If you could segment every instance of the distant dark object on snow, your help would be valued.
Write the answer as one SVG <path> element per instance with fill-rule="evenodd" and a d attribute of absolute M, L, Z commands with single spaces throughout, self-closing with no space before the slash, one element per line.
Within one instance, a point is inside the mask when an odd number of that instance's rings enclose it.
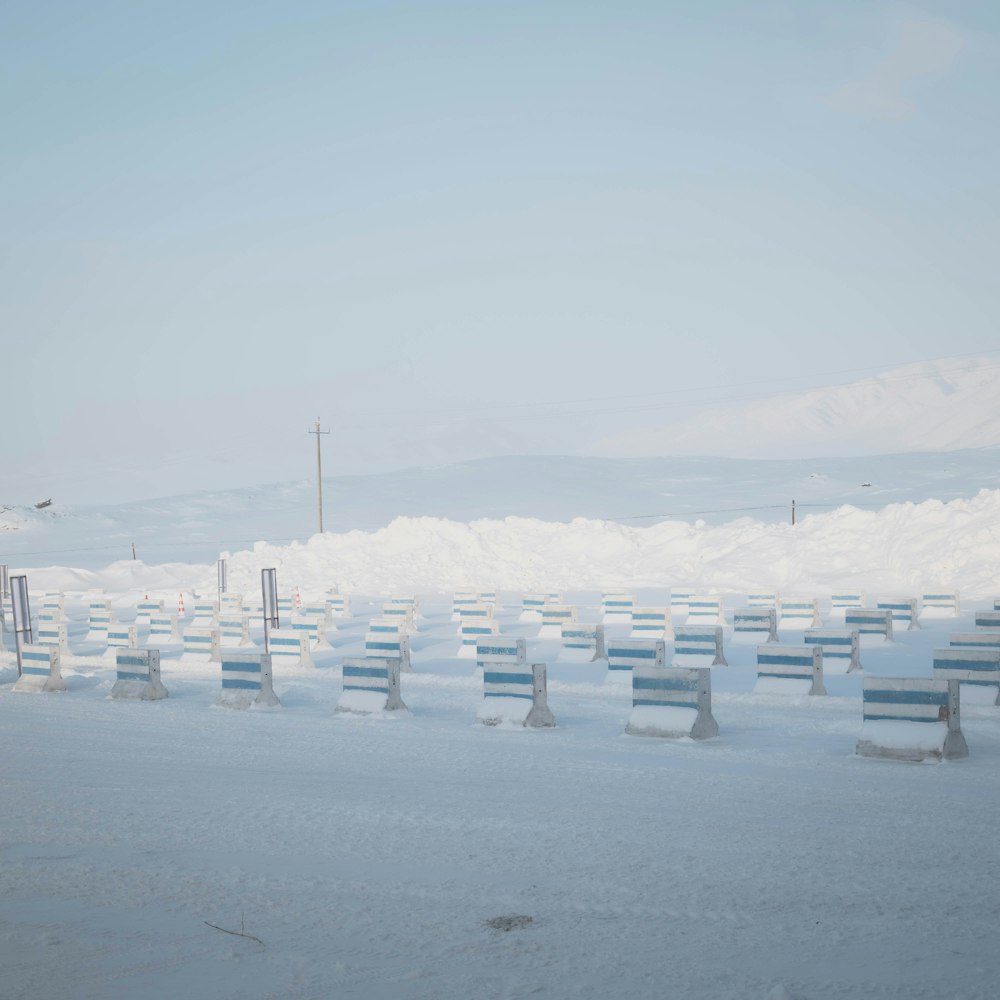
<path fill-rule="evenodd" d="M 871 485 L 871 483 L 869 482 L 865 482 L 860 485 L 863 487 L 870 487 Z"/>
<path fill-rule="evenodd" d="M 43 509 L 51 506 L 53 502 L 51 498 L 50 498 L 45 500 L 38 502 L 34 504 L 35 509 Z"/>

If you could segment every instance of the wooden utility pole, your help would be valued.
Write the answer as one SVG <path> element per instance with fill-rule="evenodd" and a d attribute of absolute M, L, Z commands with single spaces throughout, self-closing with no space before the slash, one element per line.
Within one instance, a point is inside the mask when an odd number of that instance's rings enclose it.
<path fill-rule="evenodd" d="M 317 418 L 314 430 L 307 432 L 316 435 L 317 480 L 317 506 L 318 532 L 323 534 L 323 512 L 322 489 L 321 448 L 321 435 L 331 433 L 328 431 L 322 431 L 319 417 Z"/>

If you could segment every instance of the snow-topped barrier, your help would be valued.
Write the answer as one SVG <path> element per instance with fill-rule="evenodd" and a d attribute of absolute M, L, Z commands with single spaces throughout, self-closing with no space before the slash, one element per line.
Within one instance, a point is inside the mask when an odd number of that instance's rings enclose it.
<path fill-rule="evenodd" d="M 751 642 L 776 642 L 778 638 L 777 633 L 777 613 L 774 607 L 759 606 L 733 610 L 733 621 L 734 641 Z"/>
<path fill-rule="evenodd" d="M 496 661 L 485 660 L 483 676 L 483 700 L 477 712 L 479 722 L 492 726 L 505 723 L 535 728 L 547 728 L 555 726 L 555 720 L 547 704 L 546 664 L 517 665 Z"/>
<path fill-rule="evenodd" d="M 891 614 L 894 630 L 901 626 L 909 630 L 919 628 L 918 612 L 918 602 L 916 598 L 893 597 L 876 600 L 876 608 L 882 610 L 888 610 Z"/>
<path fill-rule="evenodd" d="M 718 735 L 719 730 L 711 710 L 711 670 L 707 668 L 694 668 L 637 667 L 632 670 L 633 707 L 626 729 L 627 734 L 675 738 L 707 739 Z"/>
<path fill-rule="evenodd" d="M 407 712 L 400 693 L 400 658 L 387 658 L 365 657 L 361 658 L 345 658 L 343 662 L 343 689 L 335 711 L 369 715 L 387 712 Z"/>
<path fill-rule="evenodd" d="M 891 610 L 884 609 L 850 608 L 845 611 L 844 623 L 848 628 L 858 630 L 860 637 L 881 637 L 887 642 L 891 642 L 893 638 L 893 620 Z"/>
<path fill-rule="evenodd" d="M 675 627 L 675 641 L 672 661 L 672 665 L 680 667 L 707 667 L 728 665 L 723 650 L 723 626 L 697 625 L 684 624 Z"/>
<path fill-rule="evenodd" d="M 626 672 L 639 667 L 666 667 L 666 643 L 662 640 L 618 640 L 608 641 L 608 650 L 609 676 L 626 676 Z"/>
<path fill-rule="evenodd" d="M 935 679 L 956 680 L 979 691 L 973 692 L 973 697 L 980 692 L 984 693 L 992 704 L 1000 704 L 1000 648 L 950 646 L 944 649 L 934 649 L 933 654 L 933 674 Z"/>
<path fill-rule="evenodd" d="M 270 654 L 239 653 L 226 650 L 223 654 L 220 662 L 221 672 L 221 689 L 218 704 L 228 707 L 242 709 L 258 706 L 277 706 L 281 703 L 273 691 L 272 662 Z"/>
<path fill-rule="evenodd" d="M 20 693 L 34 693 L 43 692 L 52 693 L 65 691 L 66 687 L 61 674 L 60 663 L 60 652 L 59 647 L 33 644 L 23 644 L 21 651 L 22 674 L 14 685 L 13 691 Z"/>
<path fill-rule="evenodd" d="M 391 626 L 398 626 L 399 621 L 373 620 L 370 624 L 370 630 L 365 637 L 365 658 L 386 659 L 399 660 L 401 672 L 413 672 L 410 657 L 409 636 L 397 628 L 393 631 Z"/>
<path fill-rule="evenodd" d="M 722 598 L 705 596 L 694 596 L 688 599 L 688 612 L 685 624 L 703 626 L 726 625 Z"/>
<path fill-rule="evenodd" d="M 818 645 L 801 645 L 769 644 L 757 648 L 757 680 L 754 687 L 754 693 L 769 693 L 826 695 L 823 679 L 822 650 Z"/>
<path fill-rule="evenodd" d="M 782 597 L 779 602 L 778 627 L 786 629 L 803 629 L 815 627 L 819 627 L 822 623 L 819 611 L 819 604 L 818 599 L 806 597 Z"/>
<path fill-rule="evenodd" d="M 565 662 L 590 662 L 606 659 L 607 655 L 606 651 L 604 625 L 571 622 L 561 625 L 561 647 L 558 659 Z"/>
<path fill-rule="evenodd" d="M 562 625 L 576 621 L 576 609 L 570 605 L 550 603 L 542 607 L 542 624 L 538 634 L 539 638 L 560 638 Z"/>
<path fill-rule="evenodd" d="M 220 662 L 220 637 L 218 628 L 198 627 L 189 627 L 183 630 L 183 648 L 182 655 L 185 660 L 197 662 Z"/>
<path fill-rule="evenodd" d="M 309 667 L 315 667 L 311 654 L 311 644 L 308 635 L 303 631 L 290 628 L 270 629 L 268 636 L 268 649 L 273 663 L 279 663 Z"/>
<path fill-rule="evenodd" d="M 133 648 L 116 650 L 116 680 L 111 691 L 111 697 L 115 699 L 142 700 L 159 700 L 167 697 L 168 693 L 161 681 L 160 666 L 160 653 L 158 649 L 138 649 Z"/>
<path fill-rule="evenodd" d="M 860 654 L 860 632 L 856 629 L 807 629 L 804 633 L 804 642 L 808 645 L 817 645 L 822 651 L 824 668 L 839 664 L 845 667 L 845 674 L 861 669 Z"/>
<path fill-rule="evenodd" d="M 665 641 L 672 641 L 674 637 L 672 625 L 672 616 L 670 607 L 634 607 L 632 613 L 630 638 L 649 639 L 661 639 Z"/>
<path fill-rule="evenodd" d="M 53 621 L 39 622 L 34 631 L 35 643 L 39 645 L 56 646 L 63 655 L 70 656 L 70 650 L 67 625 Z"/>
<path fill-rule="evenodd" d="M 622 592 L 603 593 L 601 603 L 603 624 L 626 624 L 631 623 L 634 604 L 634 599 L 632 595 Z"/>

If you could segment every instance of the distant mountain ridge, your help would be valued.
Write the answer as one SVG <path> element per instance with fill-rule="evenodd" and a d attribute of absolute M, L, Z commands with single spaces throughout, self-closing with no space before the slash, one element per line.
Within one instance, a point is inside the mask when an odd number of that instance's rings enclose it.
<path fill-rule="evenodd" d="M 836 457 L 926 451 L 943 452 L 1000 445 L 1000 359 L 944 359 L 910 365 L 852 383 L 805 391 L 739 405 L 723 406 L 698 416 L 653 428 L 635 429 L 610 435 L 597 442 L 593 450 L 598 454 L 619 457 L 637 457 L 661 455 L 709 455 L 751 458 L 801 458 L 820 456 Z"/>

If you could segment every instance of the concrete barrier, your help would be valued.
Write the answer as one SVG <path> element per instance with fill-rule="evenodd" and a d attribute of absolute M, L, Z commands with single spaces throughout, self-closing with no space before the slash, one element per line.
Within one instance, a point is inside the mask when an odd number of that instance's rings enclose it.
<path fill-rule="evenodd" d="M 949 637 L 949 646 L 968 646 L 984 648 L 1000 648 L 1000 631 L 993 631 L 984 629 L 972 632 L 960 633 L 952 633 Z"/>
<path fill-rule="evenodd" d="M 163 613 L 150 615 L 150 620 L 148 642 L 167 643 L 180 641 L 177 616 L 172 614 Z"/>
<path fill-rule="evenodd" d="M 107 645 L 109 649 L 126 648 L 138 648 L 137 638 L 138 630 L 134 624 L 126 625 L 119 623 L 113 623 L 108 627 L 107 636 Z"/>
<path fill-rule="evenodd" d="M 160 666 L 160 651 L 156 649 L 132 649 L 118 649 L 116 653 L 116 679 L 109 696 L 114 699 L 143 700 L 159 700 L 167 697 L 168 693 L 161 681 Z"/>
<path fill-rule="evenodd" d="M 791 629 L 795 630 L 819 627 L 823 624 L 819 611 L 819 599 L 804 597 L 789 597 L 780 599 L 778 610 L 778 629 Z"/>
<path fill-rule="evenodd" d="M 244 647 L 252 645 L 249 628 L 249 617 L 240 609 L 233 611 L 224 610 L 220 609 L 219 626 L 220 646 L 229 647 Z"/>
<path fill-rule="evenodd" d="M 632 614 L 634 606 L 634 596 L 623 592 L 603 593 L 601 603 L 601 620 L 605 625 L 612 624 L 631 624 Z"/>
<path fill-rule="evenodd" d="M 738 609 L 733 611 L 733 639 L 735 643 L 754 644 L 761 642 L 777 642 L 777 613 L 774 607 L 758 607 L 754 608 Z"/>
<path fill-rule="evenodd" d="M 826 695 L 823 679 L 823 652 L 819 645 L 796 645 L 770 644 L 757 648 L 757 680 L 754 687 L 754 693 L 804 694 L 819 696 Z"/>
<path fill-rule="evenodd" d="M 257 653 L 242 653 L 226 650 L 220 662 L 221 672 L 221 690 L 218 702 L 221 706 L 239 709 L 280 706 L 280 702 L 273 689 L 272 660 L 270 655 Z"/>
<path fill-rule="evenodd" d="M 114 622 L 114 617 L 111 606 L 111 601 L 107 599 L 90 599 L 88 613 L 88 631 L 86 639 L 92 641 L 107 641 L 108 626 Z"/>
<path fill-rule="evenodd" d="M 726 625 L 722 598 L 717 597 L 695 596 L 688 600 L 688 612 L 686 620 L 687 625 L 701 626 Z"/>
<path fill-rule="evenodd" d="M 457 655 L 461 657 L 476 657 L 477 644 L 499 634 L 498 625 L 491 619 L 482 619 L 464 618 L 460 626 L 461 643 Z"/>
<path fill-rule="evenodd" d="M 857 630 L 862 640 L 871 637 L 881 637 L 887 642 L 893 641 L 893 623 L 891 610 L 883 609 L 852 608 L 845 610 L 845 625 L 849 628 Z"/>
<path fill-rule="evenodd" d="M 542 611 L 542 623 L 538 634 L 538 638 L 561 638 L 562 625 L 576 622 L 576 612 L 574 606 L 553 603 L 545 606 Z"/>
<path fill-rule="evenodd" d="M 401 672 L 413 672 L 410 656 L 409 637 L 406 633 L 398 631 L 394 633 L 383 631 L 366 633 L 365 648 L 365 658 L 388 659 L 399 659 Z"/>
<path fill-rule="evenodd" d="M 461 592 L 454 592 L 452 603 L 452 621 L 459 621 L 461 609 L 479 604 L 478 592 L 463 591 Z"/>
<path fill-rule="evenodd" d="M 723 630 L 721 626 L 693 625 L 675 625 L 675 640 L 671 666 L 680 667 L 728 666 L 723 649 Z"/>
<path fill-rule="evenodd" d="M 880 610 L 887 610 L 891 612 L 894 629 L 898 629 L 902 624 L 908 630 L 919 628 L 918 613 L 918 601 L 914 598 L 887 598 L 876 601 L 876 608 Z"/>
<path fill-rule="evenodd" d="M 950 592 L 936 591 L 936 592 L 922 594 L 920 600 L 922 614 L 929 614 L 934 617 L 946 617 L 957 616 L 960 611 L 960 601 L 958 592 Z"/>
<path fill-rule="evenodd" d="M 561 603 L 560 595 L 553 593 L 538 593 L 536 594 L 525 594 L 522 598 L 522 609 L 519 620 L 523 622 L 530 621 L 541 621 L 543 607 L 550 603 Z"/>
<path fill-rule="evenodd" d="M 309 638 L 310 650 L 329 650 L 333 648 L 326 636 L 325 615 L 319 616 L 304 614 L 294 614 L 290 616 L 289 625 L 290 630 L 301 632 Z"/>
<path fill-rule="evenodd" d="M 718 735 L 719 729 L 711 710 L 711 670 L 707 668 L 693 669 L 657 667 L 636 667 L 632 671 L 633 707 L 626 729 L 627 734 L 671 738 L 709 739 Z"/>
<path fill-rule="evenodd" d="M 477 719 L 485 725 L 513 724 L 533 728 L 550 728 L 555 726 L 555 720 L 547 704 L 546 664 L 532 664 L 530 668 L 488 663 L 483 670 L 483 700 L 477 712 Z"/>
<path fill-rule="evenodd" d="M 866 595 L 862 592 L 851 591 L 853 592 L 842 592 L 831 595 L 831 613 L 841 614 L 849 609 L 856 608 L 864 608 L 866 601 Z"/>
<path fill-rule="evenodd" d="M 310 600 L 303 602 L 299 610 L 299 614 L 313 618 L 320 619 L 322 630 L 336 629 L 333 625 L 329 606 L 325 599 L 320 601 Z"/>
<path fill-rule="evenodd" d="M 400 622 L 400 630 L 409 633 L 415 633 L 417 629 L 414 622 L 413 606 L 402 604 L 392 604 L 387 602 L 383 604 L 380 616 L 383 620 L 394 620 Z"/>
<path fill-rule="evenodd" d="M 418 618 L 422 617 L 420 610 L 418 597 L 410 595 L 395 596 L 391 596 L 384 605 L 383 614 L 391 616 L 387 609 L 394 608 L 401 608 L 406 609 L 409 613 L 409 620 L 415 622 Z"/>
<path fill-rule="evenodd" d="M 244 612 L 244 594 L 235 592 L 225 592 L 219 595 L 219 609 L 220 617 L 224 612 L 227 616 L 233 617 Z"/>
<path fill-rule="evenodd" d="M 1000 611 L 975 611 L 974 624 L 977 629 L 1000 629 Z"/>
<path fill-rule="evenodd" d="M 777 592 L 759 592 L 747 594 L 747 608 L 754 609 L 777 609 L 778 606 L 779 596 Z"/>
<path fill-rule="evenodd" d="M 268 646 L 272 664 L 276 665 L 280 664 L 297 665 L 311 669 L 315 664 L 311 656 L 311 643 L 304 631 L 281 627 L 277 629 L 271 629 L 268 636 Z"/>
<path fill-rule="evenodd" d="M 994 705 L 1000 704 L 1000 647 L 961 647 L 951 646 L 944 649 L 934 649 L 933 654 L 933 677 L 943 680 L 956 680 L 972 689 L 969 693 L 974 701 L 985 701 Z"/>
<path fill-rule="evenodd" d="M 52 622 L 39 622 L 34 631 L 34 644 L 58 647 L 63 656 L 71 655 L 68 637 L 68 625 Z"/>
<path fill-rule="evenodd" d="M 861 669 L 860 654 L 860 632 L 856 629 L 807 629 L 804 634 L 804 642 L 808 645 L 818 645 L 822 651 L 824 669 L 826 670 L 838 664 L 846 667 L 843 673 L 850 673 Z"/>
<path fill-rule="evenodd" d="M 488 667 L 505 666 L 521 667 L 526 665 L 526 640 L 522 638 L 512 638 L 497 636 L 484 639 L 477 643 L 476 650 L 477 667 L 485 671 Z"/>
<path fill-rule="evenodd" d="M 630 638 L 645 639 L 662 639 L 666 641 L 672 641 L 674 637 L 672 625 L 672 616 L 670 607 L 634 607 L 632 613 Z"/>
<path fill-rule="evenodd" d="M 218 628 L 209 628 L 190 626 L 183 630 L 182 637 L 183 646 L 182 657 L 189 662 L 220 662 L 221 658 L 220 649 L 220 637 Z"/>
<path fill-rule="evenodd" d="M 148 625 L 152 614 L 161 614 L 164 610 L 164 604 L 162 600 L 153 600 L 148 598 L 137 603 L 135 624 Z"/>
<path fill-rule="evenodd" d="M 220 611 L 220 603 L 213 601 L 199 600 L 194 603 L 193 616 L 191 623 L 192 627 L 207 628 L 214 628 L 218 627 L 218 623 Z"/>
<path fill-rule="evenodd" d="M 856 746 L 856 753 L 862 756 L 912 761 L 958 759 L 968 756 L 968 748 L 961 730 L 959 680 L 865 677 L 863 684 L 863 715 L 862 734 Z"/>
<path fill-rule="evenodd" d="M 351 618 L 352 614 L 350 604 L 350 598 L 346 595 L 329 595 L 327 599 L 327 604 L 331 618 L 336 619 Z"/>
<path fill-rule="evenodd" d="M 38 611 L 37 620 L 40 623 L 48 623 L 53 624 L 65 621 L 64 599 L 62 594 L 56 594 L 44 597 Z"/>
<path fill-rule="evenodd" d="M 671 588 L 671 592 L 670 603 L 672 612 L 681 611 L 687 613 L 691 599 L 698 595 L 696 591 L 690 588 Z"/>
<path fill-rule="evenodd" d="M 345 658 L 343 662 L 343 689 L 335 711 L 366 715 L 408 711 L 400 695 L 400 679 L 401 661 L 397 658 L 364 657 L 360 658 Z"/>
<path fill-rule="evenodd" d="M 666 643 L 662 640 L 616 640 L 608 640 L 608 650 L 609 676 L 618 676 L 625 677 L 627 672 L 639 667 L 666 667 Z"/>
<path fill-rule="evenodd" d="M 458 609 L 459 633 L 461 633 L 461 622 L 488 622 L 493 620 L 494 610 L 494 605 L 477 601 L 471 604 L 463 604 Z"/>
<path fill-rule="evenodd" d="M 31 644 L 25 643 L 21 649 L 22 674 L 14 684 L 13 691 L 19 693 L 53 693 L 65 691 L 66 687 L 61 674 L 60 663 L 60 651 L 58 646 Z"/>
<path fill-rule="evenodd" d="M 571 622 L 561 625 L 561 647 L 558 657 L 559 661 L 584 663 L 607 659 L 604 626 L 597 624 L 584 624 Z"/>
<path fill-rule="evenodd" d="M 498 595 L 494 589 L 490 591 L 481 591 L 477 593 L 477 598 L 479 603 L 484 603 L 492 605 L 495 609 L 499 607 Z"/>

